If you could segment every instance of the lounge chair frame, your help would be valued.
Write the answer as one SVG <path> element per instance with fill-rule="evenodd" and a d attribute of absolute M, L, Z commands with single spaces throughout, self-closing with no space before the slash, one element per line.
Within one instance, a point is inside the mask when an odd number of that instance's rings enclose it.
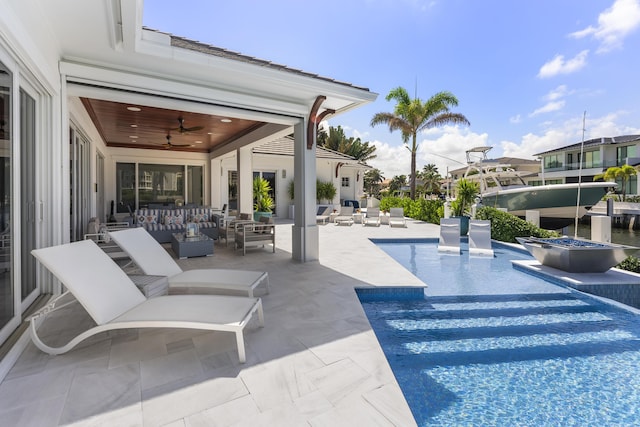
<path fill-rule="evenodd" d="M 404 212 L 403 208 L 390 208 L 389 225 L 391 227 L 397 226 L 398 227 L 406 227 L 406 220 L 404 216 Z"/>
<path fill-rule="evenodd" d="M 376 226 L 376 227 L 380 226 L 381 222 L 380 217 L 380 212 L 379 208 L 367 208 L 366 215 L 362 222 L 363 222 L 363 226 Z"/>
<path fill-rule="evenodd" d="M 220 290 L 246 292 L 247 296 L 253 297 L 256 289 L 263 284 L 267 295 L 270 291 L 268 273 L 263 271 L 224 269 L 198 269 L 183 271 L 173 258 L 169 254 L 148 232 L 140 227 L 111 233 L 111 238 L 124 250 L 143 273 L 147 275 L 167 276 L 169 281 L 169 294 L 180 294 L 220 293 Z"/>
<path fill-rule="evenodd" d="M 86 339 L 98 333 L 117 329 L 144 328 L 178 328 L 233 332 L 236 337 L 239 361 L 244 364 L 246 357 L 243 330 L 256 312 L 260 326 L 264 326 L 264 316 L 261 299 L 257 298 L 211 295 L 172 295 L 146 299 L 128 276 L 91 240 L 83 240 L 69 244 L 33 250 L 32 253 L 69 291 L 56 298 L 29 318 L 31 338 L 37 347 L 48 354 L 57 355 L 67 352 Z M 72 304 L 71 293 L 98 325 L 80 334 L 61 347 L 53 347 L 44 343 L 37 334 L 38 327 L 49 313 Z M 75 260 L 73 264 L 68 263 L 70 259 Z"/>

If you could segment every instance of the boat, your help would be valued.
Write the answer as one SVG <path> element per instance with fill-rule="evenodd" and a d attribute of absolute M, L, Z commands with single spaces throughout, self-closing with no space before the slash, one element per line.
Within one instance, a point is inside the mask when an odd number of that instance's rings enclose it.
<path fill-rule="evenodd" d="M 535 174 L 535 172 L 517 171 L 508 164 L 503 164 L 487 158 L 487 152 L 493 147 L 483 146 L 473 148 L 466 151 L 467 161 L 467 170 L 464 175 L 465 179 L 479 183 L 481 202 L 483 206 L 488 206 L 502 209 L 514 215 L 525 218 L 527 210 L 538 211 L 540 216 L 540 227 L 553 230 L 560 229 L 573 223 L 577 214 L 579 218 L 583 217 L 591 207 L 597 203 L 616 184 L 611 182 L 591 182 L 530 186 L 525 183 L 523 177 Z M 580 193 L 580 202 L 576 202 Z"/>
<path fill-rule="evenodd" d="M 618 264 L 628 257 L 638 252 L 640 248 L 631 246 L 598 242 L 584 239 L 563 237 L 556 238 L 516 237 L 518 241 L 542 265 L 573 273 L 600 273 L 605 272 Z"/>

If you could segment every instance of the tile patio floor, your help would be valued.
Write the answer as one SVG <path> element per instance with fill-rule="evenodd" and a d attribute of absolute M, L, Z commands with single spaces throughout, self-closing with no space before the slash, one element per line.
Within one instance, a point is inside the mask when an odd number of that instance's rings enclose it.
<path fill-rule="evenodd" d="M 65 355 L 49 356 L 29 345 L 0 386 L 0 424 L 10 426 L 48 426 L 65 425 L 128 426 L 414 426 L 415 422 L 353 290 L 355 286 L 425 285 L 370 242 L 368 237 L 438 237 L 438 226 L 408 220 L 407 228 L 320 225 L 320 261 L 302 264 L 291 260 L 291 221 L 277 224 L 277 252 L 251 248 L 245 257 L 217 242 L 214 256 L 178 261 L 184 269 L 213 267 L 264 270 L 269 272 L 271 293 L 263 296 L 266 324 L 262 329 L 253 324 L 246 329 L 247 364 L 238 364 L 234 335 L 229 333 L 158 329 L 121 331 L 97 335 Z M 91 325 L 89 317 L 77 304 L 51 317 L 42 331 L 50 342 L 62 341 Z"/>

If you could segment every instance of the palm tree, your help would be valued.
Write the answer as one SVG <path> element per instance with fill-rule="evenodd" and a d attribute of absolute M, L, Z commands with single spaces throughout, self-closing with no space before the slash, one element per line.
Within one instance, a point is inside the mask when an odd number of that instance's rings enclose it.
<path fill-rule="evenodd" d="M 371 126 L 382 124 L 388 124 L 390 132 L 401 130 L 403 142 L 411 152 L 410 195 L 411 199 L 415 199 L 416 155 L 418 146 L 417 139 L 417 134 L 427 129 L 448 124 L 461 124 L 470 125 L 465 115 L 450 112 L 450 107 L 458 105 L 458 100 L 453 94 L 447 91 L 440 91 L 424 102 L 417 98 L 411 99 L 405 89 L 400 86 L 390 91 L 386 98 L 387 102 L 393 99 L 397 102 L 393 113 L 376 113 L 371 121 Z"/>
<path fill-rule="evenodd" d="M 407 178 L 406 175 L 399 175 L 393 177 L 389 185 L 390 194 L 394 194 L 396 191 L 400 192 L 403 186 L 405 186 L 407 182 Z"/>
<path fill-rule="evenodd" d="M 637 170 L 633 167 L 627 164 L 617 167 L 612 167 L 608 168 L 605 172 L 594 176 L 594 181 L 599 179 L 603 179 L 605 181 L 609 181 L 616 182 L 617 180 L 621 180 L 621 185 L 622 199 L 623 203 L 626 199 L 626 191 L 627 183 L 631 177 L 637 175 Z"/>
<path fill-rule="evenodd" d="M 318 129 L 317 140 L 317 145 L 329 149 L 348 155 L 358 160 L 365 162 L 376 157 L 375 153 L 376 147 L 368 142 L 363 142 L 358 138 L 351 137 L 347 139 L 341 126 L 335 127 L 331 126 L 329 129 L 329 135 L 322 130 Z"/>
<path fill-rule="evenodd" d="M 423 182 L 423 186 L 425 193 L 430 194 L 436 193 L 440 194 L 440 185 L 443 178 L 439 173 L 436 165 L 432 164 L 428 164 L 423 167 L 422 172 L 418 172 L 418 176 Z"/>
<path fill-rule="evenodd" d="M 380 183 L 384 181 L 384 177 L 379 169 L 375 168 L 377 169 L 372 169 L 365 172 L 364 177 L 364 187 L 369 190 L 369 195 L 377 197 L 379 193 Z"/>

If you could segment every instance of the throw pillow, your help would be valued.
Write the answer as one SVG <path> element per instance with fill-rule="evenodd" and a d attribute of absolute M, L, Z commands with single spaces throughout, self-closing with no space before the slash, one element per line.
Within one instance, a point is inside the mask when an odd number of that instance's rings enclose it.
<path fill-rule="evenodd" d="M 164 218 L 164 224 L 167 225 L 183 225 L 184 221 L 183 220 L 183 216 L 181 215 L 166 215 Z"/>

